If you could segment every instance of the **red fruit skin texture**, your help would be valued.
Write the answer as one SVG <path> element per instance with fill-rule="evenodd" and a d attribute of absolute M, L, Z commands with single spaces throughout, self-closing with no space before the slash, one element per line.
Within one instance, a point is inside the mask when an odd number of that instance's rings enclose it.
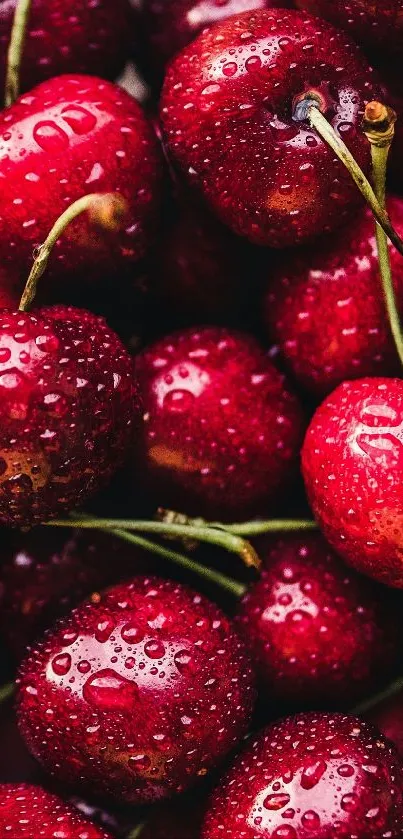
<path fill-rule="evenodd" d="M 178 332 L 164 338 L 141 353 L 136 360 L 136 369 L 144 411 L 142 436 L 137 447 L 135 459 L 146 481 L 158 496 L 161 505 L 212 518 L 239 518 L 269 508 L 278 492 L 292 478 L 304 427 L 302 410 L 295 396 L 290 392 L 281 375 L 253 337 L 224 328 L 202 327 Z"/>
<path fill-rule="evenodd" d="M 195 0 L 172 0 L 168 3 L 164 0 L 144 0 L 142 11 L 143 26 L 147 36 L 148 48 L 152 55 L 152 61 L 159 73 L 163 73 L 164 67 L 170 59 L 186 46 L 207 26 L 247 11 L 260 9 L 283 8 L 291 6 L 289 0 Z"/>
<path fill-rule="evenodd" d="M 403 416 L 403 379 L 374 377 L 343 383 L 325 400 L 315 413 L 307 432 L 302 450 L 302 468 L 306 489 L 315 517 L 332 547 L 356 569 L 390 586 L 403 588 L 403 444 L 402 438 Z"/>
<path fill-rule="evenodd" d="M 267 696 L 299 708 L 327 706 L 339 708 L 371 694 L 391 674 L 400 652 L 399 609 L 386 590 L 348 569 L 329 547 L 319 533 L 286 536 L 276 541 L 263 556 L 264 569 L 260 578 L 244 596 L 237 609 L 236 623 L 240 631 L 249 642 L 262 690 Z"/>
<path fill-rule="evenodd" d="M 253 678 L 246 648 L 224 614 L 210 601 L 179 584 L 157 578 L 136 577 L 132 582 L 111 588 L 102 595 L 99 603 L 85 602 L 35 646 L 21 666 L 18 711 L 20 730 L 30 750 L 50 774 L 64 783 L 78 783 L 123 802 L 140 803 L 160 799 L 182 791 L 206 774 L 241 740 L 247 729 L 254 699 Z"/>
<path fill-rule="evenodd" d="M 191 182 L 197 185 L 219 218 L 236 232 L 256 244 L 281 247 L 299 244 L 342 225 L 362 200 L 346 170 L 306 121 L 298 122 L 293 119 L 294 99 L 314 89 L 319 93 L 326 114 L 364 170 L 368 170 L 369 158 L 368 144 L 360 128 L 364 103 L 380 94 L 371 70 L 352 41 L 328 24 L 303 13 L 290 10 L 263 10 L 247 13 L 217 24 L 206 30 L 173 60 L 167 71 L 161 101 L 161 115 L 169 152 Z"/>
<path fill-rule="evenodd" d="M 314 248 L 307 247 L 280 258 L 277 265 L 272 269 L 264 298 L 264 319 L 270 338 L 279 348 L 290 371 L 301 386 L 316 396 L 323 397 L 345 380 L 370 376 L 398 374 L 400 368 L 395 347 L 389 327 L 380 283 L 374 223 L 371 211 L 365 209 L 350 228 L 346 228 Z M 390 251 L 392 270 L 399 309 L 403 312 L 403 257 L 391 246 Z M 395 228 L 403 235 L 403 199 L 392 196 L 388 202 L 388 209 Z"/>
<path fill-rule="evenodd" d="M 339 714 L 310 713 L 286 718 L 269 726 L 240 754 L 212 796 L 202 832 L 202 839 L 292 839 L 385 839 L 400 839 L 403 814 L 403 767 L 394 749 L 371 725 L 356 717 Z"/>
<path fill-rule="evenodd" d="M 5 525 L 24 527 L 40 522 L 80 505 L 108 481 L 126 456 L 134 431 L 134 421 L 140 412 L 131 359 L 117 335 L 110 330 L 104 320 L 88 312 L 70 307 L 60 306 L 45 308 L 33 314 L 0 310 L 0 522 Z"/>
<path fill-rule="evenodd" d="M 351 37 L 362 47 L 376 53 L 378 60 L 383 56 L 390 57 L 390 52 L 403 53 L 403 4 L 402 0 L 346 0 L 294 0 L 296 7 L 324 18 L 339 28 L 346 30 Z"/>
<path fill-rule="evenodd" d="M 403 694 L 401 690 L 400 692 L 382 701 L 370 710 L 365 713 L 365 717 L 382 732 L 385 737 L 393 743 L 401 758 L 403 759 Z"/>
<path fill-rule="evenodd" d="M 60 617 L 68 612 L 86 596 L 114 582 L 146 571 L 151 562 L 150 558 L 143 555 L 133 546 L 106 534 L 80 530 L 42 528 L 31 531 L 27 534 L 13 533 L 8 540 L 2 539 L 0 573 L 0 625 L 2 634 L 17 660 L 25 655 L 27 647 Z"/>
<path fill-rule="evenodd" d="M 28 784 L 0 784 L 0 839 L 45 839 L 103 839 L 112 839 L 109 833 L 94 825 L 85 818 L 72 806 L 65 803 L 56 795 L 47 791 L 41 787 Z"/>
<path fill-rule="evenodd" d="M 22 91 L 30 90 L 33 86 L 49 78 L 69 72 L 86 73 L 112 79 L 119 74 L 129 53 L 132 39 L 132 14 L 128 0 L 98 0 L 94 3 L 86 0 L 54 0 L 50 3 L 45 0 L 32 0 L 20 72 L 20 87 Z M 3 0 L 0 6 L 0 88 L 4 91 L 7 53 L 17 0 Z"/>
<path fill-rule="evenodd" d="M 55 246 L 46 276 L 51 279 L 79 274 L 87 281 L 115 275 L 131 266 L 144 253 L 153 230 L 159 199 L 160 156 L 156 138 L 139 105 L 130 95 L 112 83 L 94 77 L 77 75 L 57 77 L 38 86 L 0 114 L 0 176 L 2 183 L 2 208 L 0 224 L 1 258 L 4 270 L 25 280 L 32 261 L 33 248 L 44 240 L 57 219 L 76 199 L 93 192 L 118 192 L 127 200 L 127 209 L 123 229 L 119 231 L 99 231 L 85 214 L 72 223 Z"/>

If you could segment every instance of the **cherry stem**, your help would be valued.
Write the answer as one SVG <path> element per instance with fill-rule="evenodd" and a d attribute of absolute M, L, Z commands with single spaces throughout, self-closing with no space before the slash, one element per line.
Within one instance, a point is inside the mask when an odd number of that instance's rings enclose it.
<path fill-rule="evenodd" d="M 10 697 L 12 697 L 15 691 L 15 683 L 11 682 L 0 687 L 0 704 L 7 701 Z"/>
<path fill-rule="evenodd" d="M 20 67 L 26 36 L 31 4 L 31 0 L 17 0 L 7 57 L 7 63 L 5 89 L 5 93 L 4 98 L 6 107 L 12 105 L 19 95 L 20 81 Z"/>
<path fill-rule="evenodd" d="M 377 221 L 389 239 L 399 252 L 403 255 L 403 241 L 393 227 L 387 214 L 378 199 L 370 183 L 357 163 L 346 145 L 323 114 L 319 110 L 317 106 L 312 105 L 308 115 L 311 126 L 315 129 L 321 137 L 331 148 L 347 169 L 352 178 L 370 207 Z"/>
<path fill-rule="evenodd" d="M 197 562 L 185 555 L 161 545 L 122 529 L 114 529 L 104 528 L 103 532 L 111 533 L 117 537 L 127 542 L 135 545 L 149 552 L 160 556 L 172 562 L 190 572 L 195 574 L 204 579 L 214 583 L 231 594 L 238 598 L 242 597 L 246 591 L 247 587 L 240 583 L 213 569 L 203 565 Z"/>
<path fill-rule="evenodd" d="M 59 527 L 72 527 L 90 529 L 100 529 L 106 531 L 115 530 L 155 534 L 163 537 L 183 539 L 193 538 L 198 542 L 207 543 L 222 548 L 239 556 L 247 567 L 260 568 L 261 562 L 253 546 L 242 538 L 223 529 L 204 525 L 170 524 L 155 521 L 126 519 L 126 520 L 105 519 L 101 518 L 74 517 L 69 520 L 54 520 L 44 523 L 48 526 Z"/>
<path fill-rule="evenodd" d="M 91 193 L 77 200 L 68 207 L 57 220 L 53 226 L 44 243 L 36 250 L 35 259 L 28 278 L 19 306 L 19 311 L 27 311 L 32 304 L 35 296 L 38 282 L 46 269 L 52 249 L 71 222 L 84 212 L 89 212 L 91 221 L 99 227 L 105 230 L 118 230 L 126 211 L 126 201 L 122 196 L 116 193 Z"/>
<path fill-rule="evenodd" d="M 350 712 L 361 716 L 371 710 L 384 701 L 388 699 L 392 698 L 403 690 L 403 677 L 399 677 L 385 688 L 384 690 L 378 693 L 358 704 Z"/>
<path fill-rule="evenodd" d="M 145 828 L 147 823 L 146 822 L 142 822 L 134 827 L 129 833 L 126 837 L 126 839 L 140 839 L 141 835 L 143 832 Z"/>
<path fill-rule="evenodd" d="M 158 519 L 166 524 L 177 524 L 202 526 L 224 530 L 238 536 L 251 537 L 271 533 L 292 531 L 317 530 L 319 525 L 313 520 L 293 519 L 283 519 L 255 520 L 247 522 L 230 524 L 219 522 L 210 522 L 200 518 L 191 518 L 182 513 L 168 509 L 163 508 L 159 508 L 157 513 Z"/>
<path fill-rule="evenodd" d="M 372 170 L 372 176 L 376 197 L 386 212 L 386 183 L 388 155 L 394 135 L 396 114 L 392 109 L 376 101 L 370 103 L 366 106 L 363 125 L 364 132 L 371 146 Z M 376 223 L 376 237 L 381 281 L 390 327 L 398 355 L 403 365 L 403 333 L 395 295 L 388 242 L 386 235 L 382 228 Z"/>

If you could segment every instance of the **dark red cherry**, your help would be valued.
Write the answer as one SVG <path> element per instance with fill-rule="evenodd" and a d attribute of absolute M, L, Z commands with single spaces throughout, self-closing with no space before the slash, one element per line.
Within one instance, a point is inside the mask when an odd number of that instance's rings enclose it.
<path fill-rule="evenodd" d="M 0 316 L 0 520 L 2 524 L 25 527 L 42 521 L 80 505 L 108 481 L 126 456 L 133 435 L 134 423 L 140 412 L 132 361 L 117 335 L 111 331 L 103 319 L 83 310 L 60 306 L 40 310 L 33 314 L 1 310 Z"/>
<path fill-rule="evenodd" d="M 375 839 L 390 837 L 396 839 L 400 836 L 403 816 L 403 767 L 395 750 L 371 725 L 356 717 L 331 714 L 310 713 L 286 718 L 266 728 L 240 754 L 212 796 L 202 832 L 202 839 L 290 839 Z"/>
<path fill-rule="evenodd" d="M 308 429 L 302 451 L 302 467 L 306 487 L 313 511 L 327 539 L 334 549 L 358 570 L 392 586 L 403 588 L 403 379 L 374 378 L 342 383 L 318 408 Z"/>
<path fill-rule="evenodd" d="M 293 474 L 304 425 L 300 405 L 267 355 L 251 336 L 222 328 L 207 327 L 181 331 L 168 336 L 142 352 L 135 360 L 144 412 L 142 437 L 137 446 L 137 467 L 154 492 L 159 504 L 216 519 L 227 518 L 245 519 L 247 515 L 270 507 L 282 487 L 289 482 Z"/>
<path fill-rule="evenodd" d="M 295 0 L 295 5 L 299 8 L 329 20 L 336 26 L 347 31 L 359 45 L 371 51 L 378 61 L 383 57 L 389 58 L 391 52 L 403 54 L 403 0 L 372 0 L 368 2 L 364 0 Z"/>
<path fill-rule="evenodd" d="M 288 367 L 300 385 L 316 395 L 326 395 L 344 380 L 373 375 L 385 375 L 399 373 L 399 362 L 389 327 L 380 279 L 373 217 L 370 210 L 364 210 L 353 224 L 314 247 L 308 247 L 280 256 L 275 267 L 271 266 L 264 301 L 264 317 L 271 340 L 279 347 Z M 392 246 L 390 252 L 392 270 L 399 306 L 403 313 L 403 258 Z M 395 228 L 403 235 L 403 199 L 389 198 L 388 207 Z"/>
<path fill-rule="evenodd" d="M 32 0 L 21 66 L 21 90 L 26 91 L 46 79 L 66 73 L 87 73 L 113 79 L 119 74 L 129 54 L 134 34 L 132 28 L 133 23 L 129 0 L 97 0 L 93 3 L 86 0 L 53 0 L 49 3 L 45 0 Z M 5 85 L 6 59 L 17 0 L 4 0 L 0 5 L 0 87 L 2 95 Z"/>
<path fill-rule="evenodd" d="M 237 609 L 237 624 L 250 644 L 261 687 L 267 699 L 295 708 L 327 706 L 338 708 L 342 706 L 352 707 L 358 698 L 366 698 L 390 677 L 400 655 L 400 632 L 399 605 L 386 589 L 367 580 L 350 569 L 334 554 L 320 534 L 287 534 L 269 545 L 264 553 L 259 553 L 265 565 L 261 577 L 247 592 Z"/>
<path fill-rule="evenodd" d="M 111 835 L 90 822 L 85 818 L 71 805 L 66 804 L 56 795 L 47 791 L 41 787 L 27 784 L 0 784 L 0 839 L 58 839 L 111 839 Z"/>
<path fill-rule="evenodd" d="M 156 138 L 138 103 L 121 88 L 93 76 L 60 76 L 40 85 L 16 101 L 14 105 L 0 113 L 0 178 L 2 185 L 2 206 L 0 222 L 0 252 L 2 268 L 13 280 L 18 279 L 22 285 L 30 268 L 34 247 L 43 242 L 54 223 L 73 201 L 88 193 L 118 192 L 128 202 L 123 229 L 119 231 L 100 232 L 86 215 L 79 216 L 61 236 L 51 256 L 45 281 L 79 276 L 86 282 L 116 275 L 129 268 L 145 252 L 155 225 L 159 202 L 160 156 Z"/>
<path fill-rule="evenodd" d="M 31 751 L 50 774 L 64 783 L 75 783 L 123 801 L 137 803 L 160 799 L 182 791 L 207 774 L 242 739 L 249 723 L 254 696 L 252 673 L 245 646 L 224 614 L 211 601 L 179 584 L 156 578 L 137 577 L 131 582 L 109 589 L 96 601 L 85 602 L 48 633 L 25 660 L 20 671 L 18 710 L 20 729 Z"/>
<path fill-rule="evenodd" d="M 281 247 L 299 244 L 342 225 L 362 200 L 348 172 L 307 121 L 305 100 L 314 101 L 346 143 L 360 165 L 368 171 L 370 156 L 369 145 L 360 127 L 365 103 L 382 95 L 371 70 L 353 42 L 325 22 L 301 12 L 289 10 L 261 10 L 242 14 L 208 28 L 173 60 L 167 70 L 161 101 L 161 115 L 169 152 L 191 183 L 197 186 L 219 218 L 236 232 L 257 244 Z"/>

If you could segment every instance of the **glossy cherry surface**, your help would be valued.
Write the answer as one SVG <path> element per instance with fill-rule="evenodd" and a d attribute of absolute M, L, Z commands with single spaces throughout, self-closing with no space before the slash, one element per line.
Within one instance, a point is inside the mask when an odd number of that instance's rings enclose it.
<path fill-rule="evenodd" d="M 369 49 L 379 61 L 382 57 L 390 58 L 390 52 L 403 53 L 403 0 L 372 0 L 368 2 L 364 0 L 295 0 L 295 6 L 331 21 L 337 27 L 346 30 L 356 41 L 360 46 Z"/>
<path fill-rule="evenodd" d="M 0 179 L 2 183 L 2 206 L 0 222 L 0 255 L 4 270 L 24 281 L 31 265 L 34 247 L 43 242 L 56 220 L 72 202 L 86 194 L 96 192 L 118 192 L 127 200 L 127 213 L 122 231 L 98 231 L 86 216 L 82 216 L 70 225 L 57 244 L 51 257 L 46 278 L 81 275 L 85 280 L 113 276 L 122 271 L 143 255 L 156 219 L 158 205 L 160 161 L 156 138 L 138 103 L 121 88 L 95 77 L 83 76 L 61 76 L 39 85 L 0 114 Z"/>
<path fill-rule="evenodd" d="M 35 85 L 49 78 L 69 72 L 90 74 L 112 79 L 119 74 L 129 53 L 133 36 L 132 17 L 129 0 L 98 0 L 90 2 L 82 0 L 32 0 L 21 68 L 21 91 L 30 90 Z M 4 0 L 0 4 L 0 90 L 4 92 L 6 59 L 17 0 Z"/>
<path fill-rule="evenodd" d="M 40 310 L 34 314 L 1 310 L 0 316 L 0 520 L 2 524 L 23 527 L 46 520 L 60 512 L 67 512 L 81 504 L 109 480 L 125 457 L 132 438 L 134 420 L 139 414 L 139 405 L 131 359 L 117 335 L 110 330 L 103 319 L 83 310 L 60 306 Z"/>
<path fill-rule="evenodd" d="M 304 248 L 279 258 L 277 266 L 270 268 L 270 276 L 264 298 L 264 317 L 270 338 L 279 347 L 288 367 L 300 385 L 318 396 L 324 396 L 344 380 L 373 375 L 393 375 L 399 373 L 399 362 L 388 324 L 380 280 L 373 215 L 369 209 L 363 211 L 354 223 L 316 246 Z M 403 257 L 391 246 L 390 256 L 399 309 L 403 312 Z M 389 198 L 388 209 L 396 229 L 403 235 L 403 200 L 397 197 Z"/>
<path fill-rule="evenodd" d="M 247 592 L 237 609 L 237 624 L 250 644 L 261 687 L 267 698 L 287 703 L 288 707 L 351 707 L 358 698 L 367 698 L 385 682 L 398 662 L 400 651 L 400 630 L 399 607 L 384 588 L 370 582 L 347 567 L 333 552 L 319 533 L 286 535 L 269 545 L 265 553 L 258 552 L 265 565 L 261 577 Z"/>
<path fill-rule="evenodd" d="M 364 103 L 380 95 L 369 67 L 352 41 L 325 22 L 301 12 L 289 10 L 261 10 L 240 15 L 207 29 L 169 64 L 161 100 L 161 115 L 170 154 L 192 183 L 198 186 L 217 215 L 237 233 L 257 244 L 281 247 L 298 244 L 340 226 L 361 201 L 358 191 L 344 167 L 303 117 L 299 100 L 313 93 L 321 108 L 364 169 L 369 166 L 369 145 L 360 128 Z"/>
<path fill-rule="evenodd" d="M 153 66 L 161 75 L 168 61 L 195 38 L 205 27 L 217 22 L 250 10 L 284 7 L 290 7 L 290 0 L 195 0 L 169 0 L 144 0 L 142 8 L 143 25 L 147 38 L 147 47 L 151 54 L 151 60 Z"/>
<path fill-rule="evenodd" d="M 374 378 L 342 383 L 318 408 L 308 429 L 302 451 L 302 465 L 305 484 L 314 514 L 329 542 L 338 553 L 357 569 L 389 585 L 403 588 L 403 379 Z"/>
<path fill-rule="evenodd" d="M 400 755 L 403 760 L 403 693 L 402 690 L 378 703 L 375 707 L 365 713 L 365 717 L 369 719 L 382 733 L 385 737 L 393 743 Z"/>
<path fill-rule="evenodd" d="M 282 377 L 258 343 L 250 336 L 223 328 L 207 327 L 180 331 L 166 337 L 141 353 L 135 360 L 144 412 L 142 436 L 137 445 L 137 467 L 154 490 L 159 504 L 216 519 L 224 517 L 244 519 L 250 513 L 269 508 L 278 492 L 293 476 L 304 426 L 302 411 L 296 398 L 289 390 Z"/>
<path fill-rule="evenodd" d="M 286 718 L 270 726 L 257 736 L 237 758 L 212 797 L 202 833 L 202 839 L 233 839 L 241 835 L 243 839 L 359 839 L 399 839 L 403 814 L 403 767 L 393 747 L 369 724 L 356 717 L 337 714 L 312 714 Z"/>
<path fill-rule="evenodd" d="M 132 582 L 111 588 L 98 598 L 85 602 L 35 646 L 20 670 L 19 717 L 20 730 L 32 752 L 51 775 L 64 782 L 74 782 L 125 801 L 137 803 L 159 799 L 180 792 L 205 775 L 243 738 L 250 718 L 254 696 L 251 668 L 244 644 L 222 612 L 205 598 L 179 584 L 156 578 L 136 577 Z"/>
<path fill-rule="evenodd" d="M 27 784 L 0 784 L 0 839 L 58 839 L 111 839 L 111 835 L 90 822 L 85 818 L 71 805 L 66 804 L 56 795 L 47 791 L 41 787 Z"/>

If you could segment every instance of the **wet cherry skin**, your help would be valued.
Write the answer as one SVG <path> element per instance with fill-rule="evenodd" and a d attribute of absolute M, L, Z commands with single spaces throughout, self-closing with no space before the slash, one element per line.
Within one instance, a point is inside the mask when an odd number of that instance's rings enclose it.
<path fill-rule="evenodd" d="M 389 58 L 391 53 L 403 54 L 403 0 L 372 0 L 368 2 L 361 0 L 295 0 L 295 5 L 301 9 L 324 18 L 339 28 L 344 29 L 360 46 L 369 50 L 379 61 L 384 57 Z"/>
<path fill-rule="evenodd" d="M 401 690 L 390 697 L 387 697 L 365 713 L 365 717 L 379 729 L 385 737 L 393 743 L 403 760 L 403 694 Z"/>
<path fill-rule="evenodd" d="M 86 596 L 113 583 L 150 569 L 152 562 L 150 555 L 143 554 L 135 547 L 111 535 L 91 531 L 56 528 L 38 528 L 25 533 L 13 531 L 8 539 L 2 538 L 1 546 L 0 583 L 0 624 L 2 636 L 18 661 L 25 655 L 27 647 L 60 617 L 68 612 Z"/>
<path fill-rule="evenodd" d="M 182 791 L 206 774 L 243 738 L 249 721 L 254 698 L 253 679 L 246 648 L 224 614 L 206 598 L 177 583 L 157 578 L 136 577 L 132 582 L 116 586 L 82 604 L 48 633 L 23 662 L 20 673 L 18 711 L 20 730 L 30 750 L 51 775 L 63 782 L 76 783 L 126 802 L 138 803 L 160 799 Z"/>
<path fill-rule="evenodd" d="M 331 546 L 356 569 L 390 586 L 403 588 L 403 379 L 372 377 L 342 384 L 323 402 L 314 415 L 306 435 L 302 451 L 302 469 L 308 495 L 314 514 Z"/>
<path fill-rule="evenodd" d="M 163 0 L 143 0 L 142 13 L 143 28 L 147 38 L 147 48 L 150 53 L 153 67 L 161 76 L 168 61 L 195 38 L 205 27 L 217 22 L 250 10 L 273 8 L 282 8 L 291 6 L 290 0 L 195 0 L 171 0 L 167 2 Z"/>
<path fill-rule="evenodd" d="M 131 358 L 118 337 L 101 318 L 83 310 L 63 306 L 40 309 L 35 314 L 0 310 L 0 522 L 5 525 L 26 527 L 77 507 L 107 483 L 127 455 L 132 438 L 135 421 L 139 416 L 139 404 Z"/>
<path fill-rule="evenodd" d="M 311 713 L 286 718 L 270 726 L 258 735 L 237 758 L 212 796 L 202 832 L 202 839 L 232 839 L 241 835 L 243 839 L 359 839 L 399 839 L 403 814 L 403 767 L 395 750 L 371 725 L 356 717 L 339 714 Z"/>
<path fill-rule="evenodd" d="M 35 85 L 49 78 L 70 72 L 83 73 L 114 79 L 123 67 L 129 53 L 133 34 L 131 30 L 132 18 L 129 0 L 97 0 L 93 3 L 86 0 L 54 0 L 50 3 L 45 0 L 32 0 L 27 33 L 24 46 L 20 76 L 20 91 L 30 90 Z M 0 90 L 4 91 L 5 81 L 6 59 L 17 0 L 4 0 L 0 5 Z"/>
<path fill-rule="evenodd" d="M 315 91 L 323 110 L 363 168 L 369 169 L 369 147 L 360 127 L 364 103 L 380 94 L 371 70 L 353 42 L 324 21 L 294 10 L 262 10 L 246 13 L 210 27 L 176 57 L 168 67 L 161 100 L 161 115 L 169 152 L 191 182 L 197 185 L 218 217 L 236 232 L 256 244 L 282 247 L 299 244 L 341 225 L 362 200 L 350 176 L 332 152 L 305 120 L 296 121 L 296 103 L 310 91 Z"/>
<path fill-rule="evenodd" d="M 373 216 L 370 210 L 364 210 L 351 226 L 320 242 L 315 248 L 307 247 L 279 257 L 276 267 L 270 269 L 270 276 L 264 298 L 264 318 L 270 338 L 280 349 L 290 371 L 301 386 L 319 397 L 326 395 L 344 380 L 359 378 L 364 376 L 398 374 L 399 362 L 388 324 L 380 281 Z M 391 246 L 390 253 L 393 274 L 399 307 L 403 313 L 403 257 Z M 396 229 L 403 235 L 403 199 L 392 196 L 388 203 L 389 212 Z"/>
<path fill-rule="evenodd" d="M 384 587 L 367 580 L 349 568 L 333 552 L 319 533 L 285 535 L 269 544 L 264 553 L 259 552 L 265 566 L 259 581 L 252 585 L 237 608 L 237 626 L 249 642 L 260 681 L 261 690 L 269 700 L 274 699 L 293 708 L 316 707 L 351 707 L 359 698 L 367 698 L 391 676 L 400 654 L 400 629 L 399 606 Z"/>
<path fill-rule="evenodd" d="M 304 426 L 302 411 L 296 398 L 259 344 L 251 336 L 224 328 L 204 327 L 177 332 L 162 339 L 142 352 L 136 359 L 136 369 L 144 411 L 143 429 L 136 448 L 137 467 L 156 494 L 159 504 L 193 514 L 218 519 L 244 519 L 248 515 L 271 506 L 279 490 L 292 479 Z"/>
<path fill-rule="evenodd" d="M 113 276 L 131 266 L 145 251 L 155 223 L 159 199 L 160 158 L 155 136 L 138 103 L 127 93 L 111 83 L 93 76 L 59 76 L 43 83 L 19 99 L 14 105 L 0 113 L 0 177 L 2 184 L 2 206 L 0 227 L 2 267 L 14 277 L 18 275 L 22 287 L 32 263 L 32 254 L 35 246 L 43 242 L 54 223 L 73 201 L 90 192 L 118 192 L 127 200 L 127 210 L 122 231 L 98 231 L 85 214 L 73 222 L 55 246 L 44 281 L 78 274 L 87 281 Z"/>
<path fill-rule="evenodd" d="M 0 784 L 0 839 L 58 839 L 111 839 L 110 834 L 90 822 L 79 813 L 73 806 L 65 803 L 56 795 L 38 786 L 23 783 L 19 784 Z"/>

